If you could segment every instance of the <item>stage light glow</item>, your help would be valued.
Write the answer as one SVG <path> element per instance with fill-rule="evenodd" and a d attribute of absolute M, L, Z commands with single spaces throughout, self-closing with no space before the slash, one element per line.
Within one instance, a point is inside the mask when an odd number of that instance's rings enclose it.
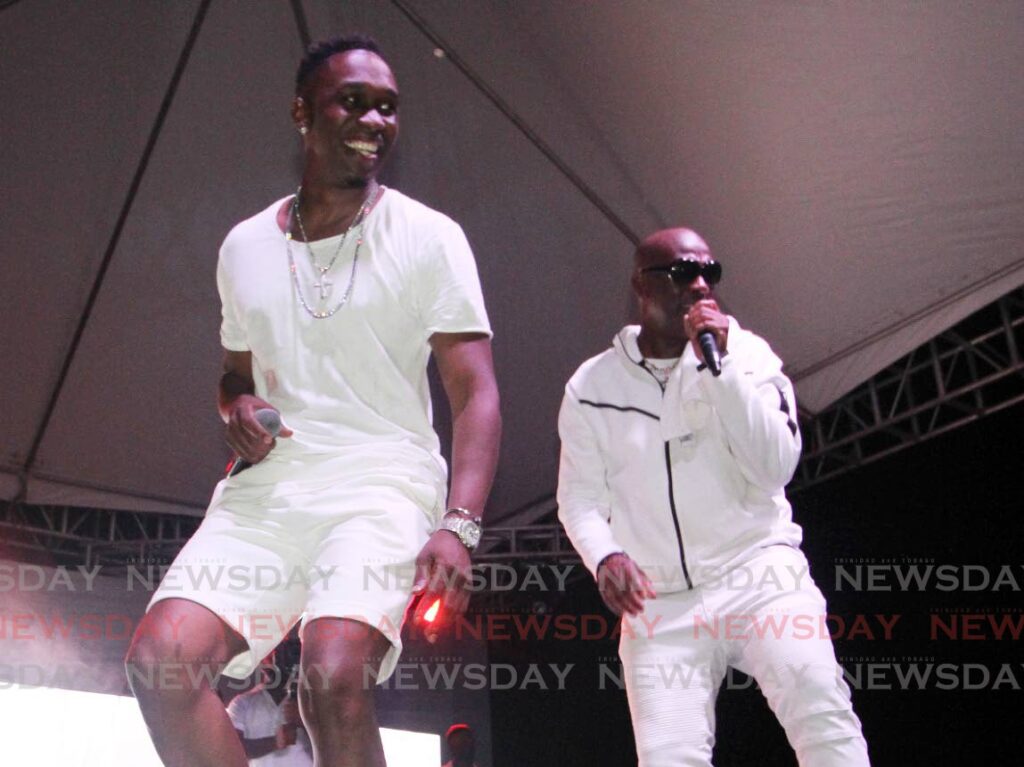
<path fill-rule="evenodd" d="M 437 618 L 441 604 L 441 599 L 437 598 L 434 602 L 425 612 L 423 618 L 424 622 L 431 623 Z"/>
<path fill-rule="evenodd" d="M 380 729 L 386 760 L 389 765 L 398 765 L 402 767 L 437 767 L 441 760 L 441 736 L 436 734 L 382 728 Z"/>
<path fill-rule="evenodd" d="M 50 688 L 0 684 L 0 720 L 4 728 L 4 760 L 6 764 L 40 767 L 163 767 L 153 747 L 135 700 L 130 697 Z M 440 735 L 380 728 L 387 763 L 409 767 L 437 767 L 440 761 Z"/>
<path fill-rule="evenodd" d="M 0 717 L 6 733 L 4 747 L 5 762 L 43 767 L 129 767 L 163 767 L 154 749 L 135 700 L 129 697 L 41 687 L 15 686 L 0 689 Z"/>

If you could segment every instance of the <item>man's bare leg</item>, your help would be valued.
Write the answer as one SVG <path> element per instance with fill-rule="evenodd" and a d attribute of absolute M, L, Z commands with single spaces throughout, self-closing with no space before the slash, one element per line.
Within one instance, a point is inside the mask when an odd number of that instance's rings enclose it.
<path fill-rule="evenodd" d="M 316 766 L 329 767 L 386 767 L 374 705 L 374 693 L 376 674 L 382 659 L 390 647 L 389 641 L 376 629 L 362 622 L 338 618 L 319 618 L 304 627 L 301 664 L 304 682 L 301 686 L 300 709 L 312 741 Z"/>
<path fill-rule="evenodd" d="M 136 631 L 126 658 L 126 667 L 130 683 L 159 756 L 167 767 L 246 767 L 247 761 L 238 736 L 213 685 L 218 675 L 230 659 L 247 648 L 244 638 L 206 608 L 193 602 L 177 598 L 160 601 L 144 616 Z"/>

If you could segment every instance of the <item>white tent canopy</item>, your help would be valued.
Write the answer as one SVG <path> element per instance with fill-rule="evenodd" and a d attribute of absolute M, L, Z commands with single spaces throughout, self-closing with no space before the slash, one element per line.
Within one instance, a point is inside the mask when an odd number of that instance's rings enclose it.
<path fill-rule="evenodd" d="M 0 345 L 6 365 L 0 408 L 0 497 L 13 498 L 25 483 L 27 502 L 199 513 L 228 456 L 212 401 L 220 363 L 214 270 L 217 246 L 231 225 L 292 190 L 298 176 L 297 138 L 287 116 L 293 73 L 303 48 L 294 7 L 300 8 L 314 39 L 348 31 L 366 31 L 381 41 L 402 88 L 402 135 L 385 180 L 462 222 L 476 253 L 492 320 L 506 429 L 490 518 L 512 521 L 513 510 L 553 490 L 557 464 L 555 418 L 564 382 L 581 360 L 600 351 L 629 315 L 629 240 L 666 225 L 689 224 L 703 233 L 727 271 L 720 297 L 743 324 L 766 336 L 788 365 L 804 409 L 815 412 L 904 353 L 1024 281 L 1024 4 L 1009 2 L 772 3 L 377 0 L 373 2 L 202 0 L 140 4 L 25 0 L 0 6 L 1 163 L 8 193 L 2 214 L 4 278 L 0 284 Z M 107 256 L 110 262 L 92 304 L 89 293 Z"/>

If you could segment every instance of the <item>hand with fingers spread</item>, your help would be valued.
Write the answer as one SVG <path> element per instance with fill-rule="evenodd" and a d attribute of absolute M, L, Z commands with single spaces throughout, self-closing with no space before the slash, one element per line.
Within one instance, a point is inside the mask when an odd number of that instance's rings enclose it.
<path fill-rule="evenodd" d="M 443 529 L 434 532 L 416 558 L 416 580 L 413 586 L 413 593 L 422 595 L 418 604 L 424 611 L 440 597 L 442 611 L 440 625 L 444 625 L 447 621 L 464 613 L 468 606 L 470 596 L 468 589 L 471 573 L 471 563 L 469 551 L 456 535 Z"/>
<path fill-rule="evenodd" d="M 627 614 L 633 616 L 639 615 L 643 610 L 643 601 L 648 598 L 655 599 L 657 595 L 652 583 L 648 577 L 634 561 L 624 551 L 606 557 L 598 567 L 597 580 L 600 593 L 605 603 L 611 611 L 618 615 Z"/>
<path fill-rule="evenodd" d="M 709 331 L 714 334 L 719 354 L 724 355 L 727 349 L 729 324 L 728 317 L 722 313 L 714 299 L 710 298 L 704 298 L 695 302 L 683 318 L 684 330 L 691 343 L 697 357 L 703 364 L 705 361 L 698 337 L 702 331 Z"/>
<path fill-rule="evenodd" d="M 231 402 L 226 421 L 226 440 L 230 447 L 246 462 L 254 464 L 264 459 L 274 447 L 276 440 L 260 423 L 255 416 L 257 410 L 273 407 L 264 400 L 252 394 L 241 394 Z M 294 432 L 283 424 L 277 437 L 290 437 Z"/>

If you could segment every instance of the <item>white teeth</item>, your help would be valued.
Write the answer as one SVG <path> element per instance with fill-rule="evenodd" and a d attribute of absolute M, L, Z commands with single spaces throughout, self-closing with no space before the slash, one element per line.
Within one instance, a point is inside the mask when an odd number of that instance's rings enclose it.
<path fill-rule="evenodd" d="M 353 140 L 345 142 L 345 145 L 365 156 L 373 156 L 377 154 L 379 148 L 377 143 L 364 141 Z"/>

